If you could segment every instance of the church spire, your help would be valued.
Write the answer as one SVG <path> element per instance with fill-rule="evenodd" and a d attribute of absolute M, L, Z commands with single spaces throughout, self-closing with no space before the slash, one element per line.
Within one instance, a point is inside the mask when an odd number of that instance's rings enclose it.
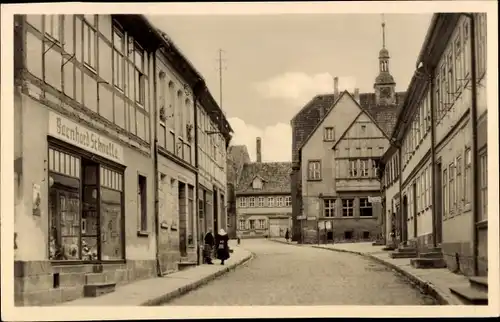
<path fill-rule="evenodd" d="M 389 104 L 393 103 L 394 98 L 395 86 L 395 82 L 389 70 L 389 63 L 390 57 L 389 52 L 386 47 L 386 24 L 384 14 L 382 14 L 382 20 L 381 24 L 382 30 L 382 48 L 379 52 L 379 73 L 375 80 L 374 86 L 377 94 L 377 99 L 378 103 L 382 103 Z"/>
<path fill-rule="evenodd" d="M 382 25 L 381 23 L 382 27 L 382 48 L 385 48 L 385 21 L 384 14 L 382 14 Z"/>

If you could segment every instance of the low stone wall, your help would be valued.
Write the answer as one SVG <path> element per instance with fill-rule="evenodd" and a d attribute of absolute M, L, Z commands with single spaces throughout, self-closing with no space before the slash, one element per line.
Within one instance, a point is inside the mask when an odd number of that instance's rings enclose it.
<path fill-rule="evenodd" d="M 114 282 L 118 285 L 123 285 L 131 282 L 157 276 L 155 260 L 127 260 L 127 263 L 102 263 L 102 273 L 99 268 L 100 264 L 53 264 L 49 261 L 14 261 L 14 280 L 15 306 L 41 306 L 52 305 L 67 301 L 73 300 L 84 296 L 84 286 L 86 282 L 86 276 L 92 277 L 105 278 L 106 281 Z"/>

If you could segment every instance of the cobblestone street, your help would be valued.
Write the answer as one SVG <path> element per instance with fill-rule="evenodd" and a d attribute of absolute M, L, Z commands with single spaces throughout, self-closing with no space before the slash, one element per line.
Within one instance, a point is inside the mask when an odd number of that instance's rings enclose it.
<path fill-rule="evenodd" d="M 200 288 L 170 302 L 165 305 L 433 305 L 434 301 L 413 288 L 401 277 L 391 270 L 380 264 L 353 254 L 340 253 L 307 247 L 300 247 L 263 240 L 243 240 L 241 246 L 255 253 L 255 258 L 246 264 Z M 220 265 L 218 260 L 215 265 Z"/>

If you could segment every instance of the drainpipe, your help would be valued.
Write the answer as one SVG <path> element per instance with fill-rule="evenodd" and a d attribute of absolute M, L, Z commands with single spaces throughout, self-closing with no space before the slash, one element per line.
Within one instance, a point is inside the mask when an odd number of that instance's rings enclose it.
<path fill-rule="evenodd" d="M 197 265 L 200 265 L 200 244 L 202 241 L 198 238 L 200 237 L 199 216 L 199 167 L 198 137 L 198 120 L 197 116 L 199 96 L 201 91 L 200 87 L 204 89 L 204 83 L 202 79 L 198 79 L 193 88 L 193 95 L 194 117 L 194 124 L 193 128 L 194 134 L 195 158 L 195 165 L 196 169 L 195 176 L 195 180 L 196 194 L 195 192 L 196 200 L 195 205 L 196 231 L 197 239 L 196 247 L 197 261 Z"/>
<path fill-rule="evenodd" d="M 153 111 L 154 127 L 154 136 L 153 157 L 154 175 L 153 185 L 154 193 L 154 200 L 155 232 L 156 264 L 157 272 L 157 276 L 161 277 L 163 276 L 160 263 L 159 238 L 160 231 L 159 224 L 159 204 L 158 181 L 158 145 L 157 132 L 158 114 L 157 107 L 158 109 L 157 88 L 156 58 L 157 49 L 153 51 L 153 69 L 154 73 L 153 82 L 153 93 L 154 97 L 153 101 L 154 113 Z"/>
<path fill-rule="evenodd" d="M 436 124 L 435 116 L 436 118 L 435 107 L 435 99 L 434 95 L 435 89 L 435 83 L 433 75 L 428 75 L 430 79 L 430 104 L 431 116 L 430 114 L 431 122 L 431 145 L 430 149 L 431 155 L 431 167 L 432 197 L 432 237 L 433 247 L 436 248 L 437 246 L 437 212 L 443 210 L 438 208 L 441 204 L 437 197 L 436 191 L 442 187 L 437 187 L 437 176 L 442 174 L 437 174 L 436 159 L 436 152 L 435 148 L 436 144 L 435 131 Z"/>
<path fill-rule="evenodd" d="M 477 146 L 477 93 L 476 46 L 476 35 L 475 31 L 476 27 L 475 23 L 476 21 L 473 13 L 466 13 L 465 16 L 469 18 L 470 22 L 471 58 L 471 104 L 471 113 L 470 122 L 472 138 L 471 146 L 472 160 L 472 175 L 473 179 L 472 200 L 471 199 L 473 212 L 472 219 L 473 253 L 473 275 L 478 276 L 478 237 L 476 225 L 479 220 L 480 207 L 478 188 L 480 183 L 479 182 Z"/>

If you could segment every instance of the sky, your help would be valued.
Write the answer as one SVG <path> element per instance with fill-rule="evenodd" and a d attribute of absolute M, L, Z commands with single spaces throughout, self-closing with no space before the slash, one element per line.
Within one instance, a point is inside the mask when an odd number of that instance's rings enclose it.
<path fill-rule="evenodd" d="M 251 160 L 255 160 L 256 137 L 262 137 L 262 162 L 291 161 L 291 133 L 290 120 L 316 94 L 333 93 L 333 77 L 339 77 L 339 90 L 359 88 L 361 92 L 373 92 L 373 84 L 378 72 L 378 53 L 382 46 L 382 14 L 277 14 L 271 15 L 175 15 L 167 16 L 152 15 L 146 16 L 153 24 L 167 33 L 175 44 L 204 78 L 213 96 L 222 107 L 234 132 L 231 145 L 247 145 Z M 395 78 L 397 91 L 405 91 L 414 72 L 416 60 L 425 37 L 432 14 L 384 14 L 386 46 L 390 53 L 390 72 Z M 222 105 L 220 101 L 219 49 L 222 49 Z"/>

